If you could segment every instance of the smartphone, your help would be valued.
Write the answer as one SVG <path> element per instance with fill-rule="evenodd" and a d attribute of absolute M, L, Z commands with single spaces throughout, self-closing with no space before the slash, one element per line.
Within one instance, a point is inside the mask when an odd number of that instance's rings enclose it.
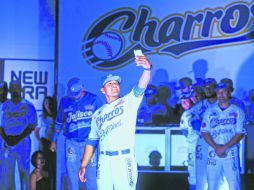
<path fill-rule="evenodd" d="M 134 50 L 134 53 L 135 57 L 138 56 L 143 56 L 142 50 L 138 49 L 139 50 Z"/>

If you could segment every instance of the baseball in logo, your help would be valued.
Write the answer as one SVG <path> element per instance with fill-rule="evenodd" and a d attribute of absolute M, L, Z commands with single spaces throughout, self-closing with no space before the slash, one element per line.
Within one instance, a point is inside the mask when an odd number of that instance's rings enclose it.
<path fill-rule="evenodd" d="M 123 45 L 123 40 L 121 36 L 117 33 L 111 32 L 105 32 L 94 40 L 92 48 L 92 50 L 95 56 L 102 60 L 111 60 L 117 57 L 120 53 L 122 49 Z"/>

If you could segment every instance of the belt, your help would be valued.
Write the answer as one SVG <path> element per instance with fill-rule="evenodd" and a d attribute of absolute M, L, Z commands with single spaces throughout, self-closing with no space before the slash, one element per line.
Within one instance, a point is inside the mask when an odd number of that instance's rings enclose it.
<path fill-rule="evenodd" d="M 130 153 L 130 149 L 123 149 L 125 150 L 113 151 L 100 151 L 100 154 L 111 156 L 116 156 L 120 155 L 129 154 Z"/>

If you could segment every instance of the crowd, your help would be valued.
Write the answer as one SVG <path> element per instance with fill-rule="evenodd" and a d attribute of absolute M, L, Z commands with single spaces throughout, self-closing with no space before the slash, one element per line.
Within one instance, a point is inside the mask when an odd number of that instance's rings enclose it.
<path fill-rule="evenodd" d="M 17 162 L 21 189 L 28 189 L 35 190 L 56 188 L 56 159 L 57 141 L 59 133 L 64 130 L 65 141 L 64 150 L 67 173 L 68 189 L 73 190 L 79 189 L 94 190 L 100 189 L 107 190 L 124 190 L 135 189 L 137 181 L 137 163 L 135 159 L 134 150 L 135 129 L 136 125 L 143 125 L 148 126 L 174 124 L 178 123 L 188 141 L 188 169 L 189 175 L 188 179 L 191 190 L 217 189 L 221 188 L 225 189 L 224 184 L 231 190 L 240 189 L 239 143 L 246 133 L 245 124 L 250 123 L 254 124 L 254 89 L 250 90 L 247 99 L 241 100 L 232 95 L 234 88 L 233 81 L 228 78 L 221 79 L 219 83 L 213 78 L 199 79 L 194 85 L 191 78 L 184 77 L 179 80 L 179 84 L 176 88 L 180 94 L 177 100 L 172 105 L 172 87 L 165 83 L 158 85 L 149 84 L 152 66 L 145 56 L 136 56 L 136 64 L 144 69 L 138 82 L 128 94 L 120 96 L 121 76 L 107 75 L 103 81 L 101 91 L 105 95 L 106 105 L 97 96 L 85 90 L 83 82 L 77 77 L 71 78 L 67 85 L 67 96 L 62 97 L 57 110 L 55 98 L 47 96 L 43 99 L 42 114 L 38 116 L 34 107 L 31 103 L 22 97 L 22 88 L 21 81 L 15 79 L 9 83 L 9 88 L 6 82 L 0 82 L 0 180 L 1 188 L 8 190 L 15 189 L 14 175 Z M 39 149 L 34 152 L 31 157 L 31 142 L 30 135 L 33 131 L 39 144 Z M 30 173 L 30 162 L 35 167 Z M 6 99 L 9 91 L 11 99 Z"/>

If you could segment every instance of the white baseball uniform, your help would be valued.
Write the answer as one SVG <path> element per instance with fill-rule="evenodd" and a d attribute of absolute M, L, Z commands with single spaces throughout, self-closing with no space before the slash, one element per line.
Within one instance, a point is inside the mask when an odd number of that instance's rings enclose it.
<path fill-rule="evenodd" d="M 200 131 L 198 131 L 192 126 L 195 121 L 199 120 L 199 118 L 192 109 L 191 109 L 184 111 L 181 117 L 180 123 L 180 127 L 182 130 L 186 130 L 188 131 L 187 135 L 188 149 L 188 168 L 189 176 L 188 178 L 189 184 L 194 185 L 196 185 L 196 169 L 195 165 L 196 165 L 195 153 L 197 141 L 199 137 L 200 133 Z"/>
<path fill-rule="evenodd" d="M 211 136 L 216 144 L 220 144 L 223 145 L 227 143 L 237 134 L 245 134 L 246 132 L 244 125 L 245 117 L 244 113 L 241 108 L 232 104 L 226 109 L 222 110 L 217 104 L 207 109 L 204 115 L 201 132 L 208 132 Z M 240 190 L 241 185 L 240 182 L 240 174 L 239 151 L 239 143 L 229 149 L 226 157 L 222 158 L 217 156 L 214 149 L 210 146 L 208 146 L 208 160 L 207 164 L 208 186 L 209 190 L 217 189 L 218 183 L 218 178 L 223 170 L 229 186 L 229 190 Z"/>
<path fill-rule="evenodd" d="M 136 125 L 137 111 L 142 99 L 143 95 L 135 96 L 135 87 L 130 93 L 118 99 L 111 103 L 104 105 L 94 113 L 91 125 L 91 131 L 89 135 L 89 140 L 99 140 L 99 146 L 100 150 L 98 166 L 97 177 L 97 184 L 99 190 L 122 190 L 136 190 L 137 174 L 137 164 L 134 153 L 135 129 Z"/>
<path fill-rule="evenodd" d="M 208 145 L 202 137 L 201 132 L 197 141 L 196 150 L 196 189 L 199 190 L 206 190 L 207 188 L 207 174 L 206 170 L 207 164 L 207 157 Z M 203 116 L 206 109 L 214 104 L 217 104 L 217 102 L 216 102 L 212 104 L 207 100 L 209 99 L 204 99 L 192 107 L 192 110 L 198 115 L 199 115 L 201 121 L 203 118 Z"/>

